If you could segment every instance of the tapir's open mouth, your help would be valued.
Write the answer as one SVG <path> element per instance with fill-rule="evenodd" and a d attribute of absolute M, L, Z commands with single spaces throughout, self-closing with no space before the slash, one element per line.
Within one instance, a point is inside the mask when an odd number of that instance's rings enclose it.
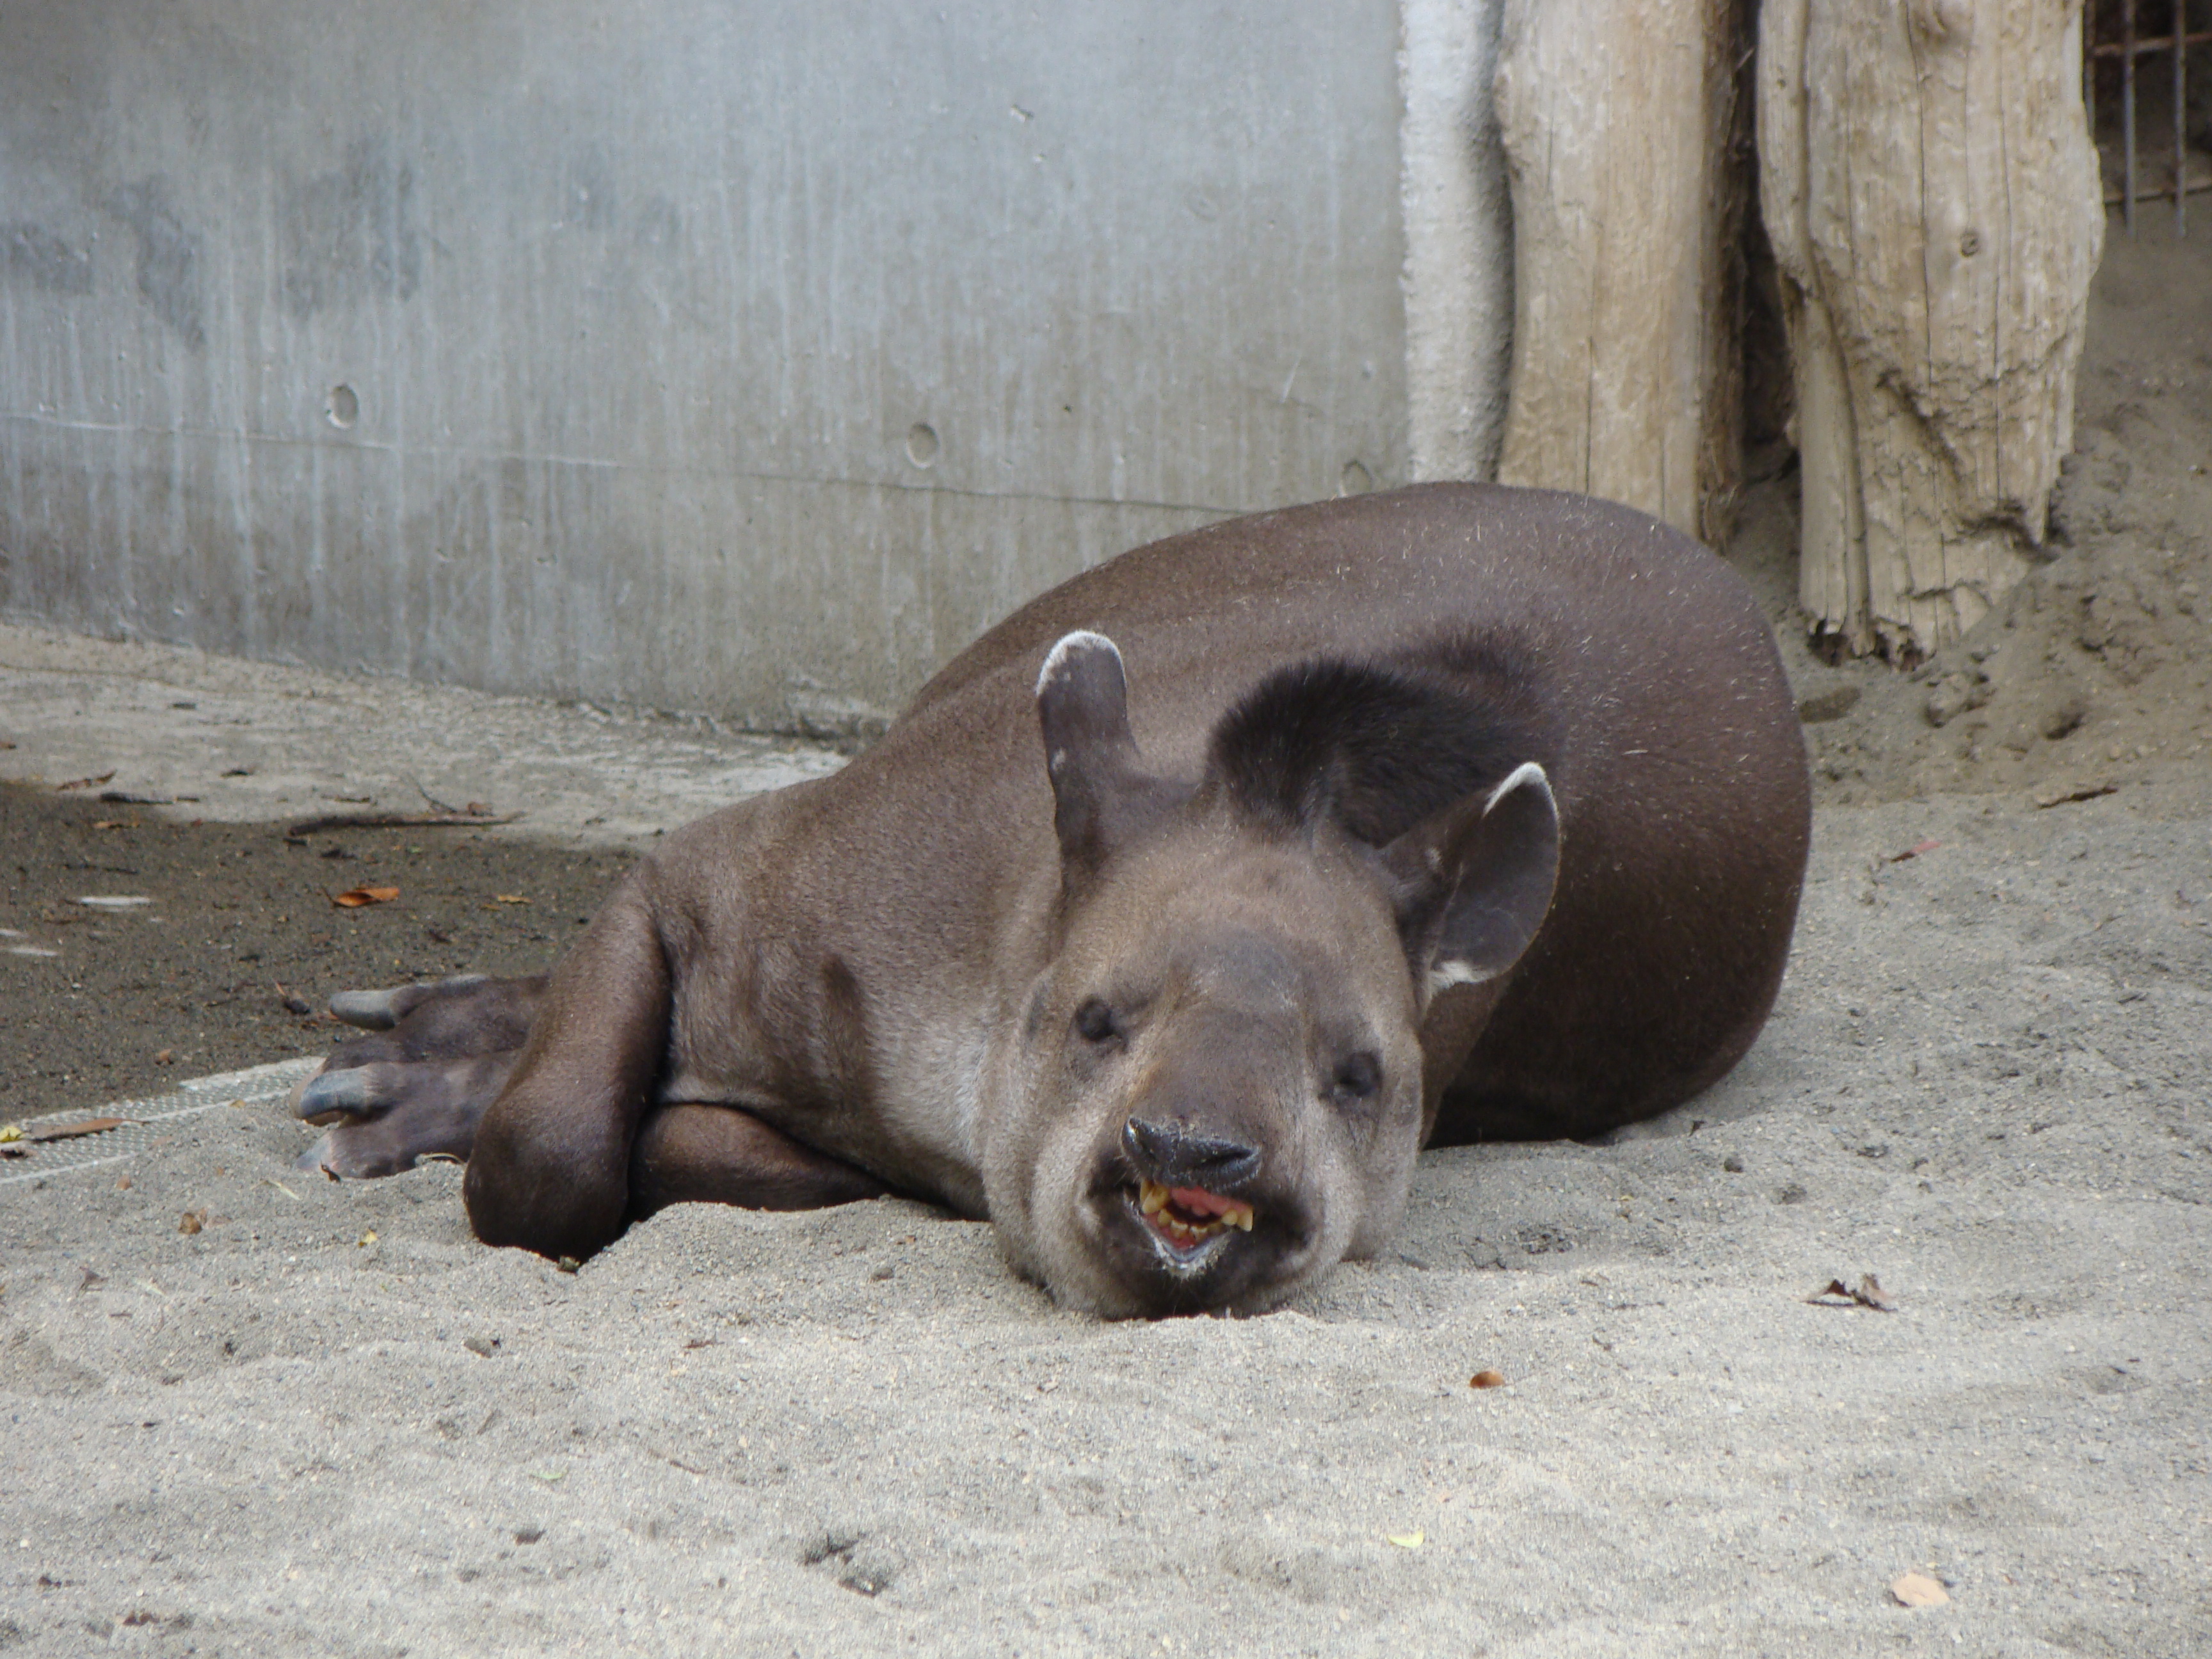
<path fill-rule="evenodd" d="M 1255 1215 L 1251 1203 L 1194 1188 L 1171 1188 L 1146 1177 L 1139 1184 L 1137 1207 L 1146 1225 L 1181 1258 L 1196 1255 L 1208 1241 L 1232 1228 L 1250 1233 Z"/>

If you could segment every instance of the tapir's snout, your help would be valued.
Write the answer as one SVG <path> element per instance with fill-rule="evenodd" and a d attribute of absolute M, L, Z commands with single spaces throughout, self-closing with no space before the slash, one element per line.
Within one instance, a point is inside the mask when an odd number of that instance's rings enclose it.
<path fill-rule="evenodd" d="M 1132 1116 L 1124 1127 L 1121 1142 L 1133 1170 L 1142 1178 L 1164 1186 L 1200 1188 L 1216 1194 L 1228 1194 L 1250 1182 L 1259 1171 L 1261 1161 L 1259 1149 L 1237 1140 L 1202 1136 L 1175 1125 L 1158 1125 Z"/>

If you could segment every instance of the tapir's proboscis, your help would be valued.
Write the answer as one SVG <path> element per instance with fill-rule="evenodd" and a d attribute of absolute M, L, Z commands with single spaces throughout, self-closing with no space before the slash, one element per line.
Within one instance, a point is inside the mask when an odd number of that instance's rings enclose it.
<path fill-rule="evenodd" d="M 1802 738 L 1768 626 L 1741 580 L 1705 548 L 1631 509 L 1567 494 L 1433 484 L 1229 521 L 1141 548 L 1081 574 L 1018 611 L 939 672 L 883 738 L 834 775 L 744 801 L 672 834 L 632 870 L 549 978 L 459 981 L 335 998 L 337 1013 L 373 1031 L 340 1048 L 295 1103 L 330 1131 L 303 1161 L 349 1177 L 396 1173 L 431 1152 L 465 1158 L 468 1216 L 485 1243 L 586 1258 L 641 1216 L 685 1200 L 792 1210 L 899 1192 L 993 1222 L 1012 1264 L 1066 1304 L 1110 1316 L 1264 1309 L 1392 1237 L 1422 1146 L 1601 1133 L 1680 1103 L 1729 1071 L 1759 1031 L 1782 978 L 1807 856 L 1810 808 Z"/>

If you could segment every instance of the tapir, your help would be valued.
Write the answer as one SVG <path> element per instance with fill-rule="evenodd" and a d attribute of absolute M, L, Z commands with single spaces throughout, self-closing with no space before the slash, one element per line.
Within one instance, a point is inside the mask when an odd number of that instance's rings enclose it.
<path fill-rule="evenodd" d="M 834 775 L 747 799 L 672 833 L 629 873 L 549 978 L 454 981 L 335 998 L 337 1014 L 373 1031 L 341 1047 L 295 1099 L 301 1117 L 333 1127 L 302 1161 L 349 1176 L 392 1173 L 433 1152 L 464 1158 L 467 1214 L 484 1242 L 584 1259 L 657 1207 L 687 1200 L 803 1209 L 896 1191 L 994 1224 L 1011 1265 L 1068 1305 L 1109 1317 L 1261 1310 L 1392 1237 L 1423 1146 L 1600 1134 L 1682 1103 L 1729 1071 L 1756 1037 L 1783 975 L 1808 848 L 1809 793 L 1802 733 L 1768 625 L 1742 580 L 1706 548 L 1635 510 L 1565 493 L 1439 483 L 1236 519 L 1123 553 L 1024 605 L 938 672 L 883 738 Z"/>

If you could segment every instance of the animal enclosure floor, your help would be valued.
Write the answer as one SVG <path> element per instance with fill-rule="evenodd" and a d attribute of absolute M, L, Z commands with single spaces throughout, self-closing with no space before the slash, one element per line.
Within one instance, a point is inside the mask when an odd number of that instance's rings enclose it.
<path fill-rule="evenodd" d="M 1698 1102 L 1611 1145 L 1496 1146 L 1425 1157 L 1394 1246 L 1265 1318 L 1108 1326 L 1062 1315 L 1005 1271 L 988 1230 L 897 1200 L 796 1216 L 678 1206 L 574 1273 L 470 1239 L 453 1168 L 343 1186 L 291 1169 L 313 1133 L 282 1115 L 278 1073 L 181 1087 L 179 1079 L 317 1050 L 330 1035 L 279 1001 L 419 973 L 538 966 L 650 831 L 747 789 L 827 770 L 834 757 L 619 712 L 548 708 L 0 629 L 0 1119 L 135 1105 L 101 1155 L 0 1161 L 0 1653 L 799 1652 L 1273 1654 L 2191 1656 L 2212 1643 L 2212 761 L 2203 754 L 2200 497 L 2212 426 L 2197 251 L 2119 251 L 2101 278 L 2065 545 L 2042 586 L 1916 680 L 1789 658 L 1811 713 L 1820 804 L 1799 939 L 1772 1022 L 1741 1068 Z M 283 835 L 301 815 L 425 809 L 424 797 L 527 813 L 517 825 Z M 1756 501 L 1735 554 L 1787 623 L 1787 479 Z M 2047 699 L 2072 686 L 2082 718 L 2050 738 Z M 1819 1291 L 1873 1276 L 1887 1310 Z M 397 898 L 348 911 L 332 893 L 396 885 Z M 170 806 L 87 800 L 103 790 L 169 797 Z M 1908 1608 L 1908 1574 L 1948 1599 Z"/>

